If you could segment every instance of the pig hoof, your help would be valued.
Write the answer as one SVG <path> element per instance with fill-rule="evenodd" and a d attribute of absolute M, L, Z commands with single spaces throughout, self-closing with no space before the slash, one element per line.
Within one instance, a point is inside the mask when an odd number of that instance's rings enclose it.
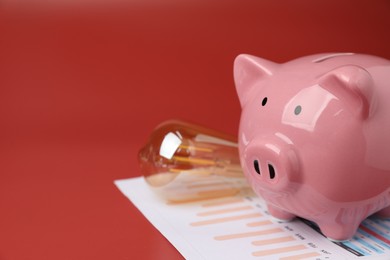
<path fill-rule="evenodd" d="M 282 222 L 286 222 L 291 221 L 294 217 L 295 219 L 295 215 L 280 209 L 272 205 L 268 204 L 267 207 L 268 207 L 268 211 L 272 217 L 276 219 L 278 221 Z"/>
<path fill-rule="evenodd" d="M 349 240 L 341 240 L 335 239 L 328 237 L 326 238 L 332 242 L 337 243 L 343 242 L 347 242 Z"/>
<path fill-rule="evenodd" d="M 331 241 L 336 242 L 340 242 L 349 240 L 353 237 L 357 230 L 360 223 L 360 222 L 356 224 L 350 223 L 347 224 L 349 225 L 343 224 L 336 224 L 336 225 L 333 223 L 330 225 L 323 226 L 319 225 L 320 228 L 322 233 Z"/>
<path fill-rule="evenodd" d="M 283 219 L 277 218 L 271 215 L 271 217 L 270 218 L 275 221 L 280 223 L 284 223 L 291 222 L 292 219 Z"/>

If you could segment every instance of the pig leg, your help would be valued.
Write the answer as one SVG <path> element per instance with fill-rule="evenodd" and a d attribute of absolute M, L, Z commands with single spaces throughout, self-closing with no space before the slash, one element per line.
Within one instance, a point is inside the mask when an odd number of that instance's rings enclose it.
<path fill-rule="evenodd" d="M 267 204 L 268 212 L 275 218 L 281 221 L 289 221 L 295 217 L 295 215 L 285 211 L 279 208 L 274 206 L 271 204 Z"/>
<path fill-rule="evenodd" d="M 356 232 L 360 224 L 360 221 L 352 221 L 347 224 L 345 223 L 327 223 L 325 224 L 321 223 L 317 223 L 322 232 L 329 240 L 334 241 L 344 241 L 352 238 Z"/>
<path fill-rule="evenodd" d="M 378 212 L 377 214 L 379 217 L 388 218 L 390 217 L 390 206 L 387 207 L 379 211 Z"/>

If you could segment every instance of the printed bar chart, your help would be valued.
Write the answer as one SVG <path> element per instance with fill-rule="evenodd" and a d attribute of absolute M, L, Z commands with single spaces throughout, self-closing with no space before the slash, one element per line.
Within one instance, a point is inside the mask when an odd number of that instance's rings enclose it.
<path fill-rule="evenodd" d="M 150 189 L 141 177 L 114 182 L 122 193 L 130 199 L 150 221 L 179 251 L 187 259 L 271 259 L 286 260 L 313 259 L 317 260 L 338 259 L 388 259 L 390 254 L 390 219 L 369 218 L 363 222 L 353 239 L 345 242 L 332 242 L 323 236 L 315 224 L 303 219 L 296 219 L 290 222 L 278 222 L 269 216 L 264 201 L 255 195 L 248 189 L 243 189 L 241 193 L 228 193 L 224 196 L 213 199 L 200 199 L 175 203 L 165 201 Z M 183 183 L 183 187 L 192 192 L 204 193 L 215 192 L 226 189 L 221 183 L 201 179 L 198 183 Z"/>

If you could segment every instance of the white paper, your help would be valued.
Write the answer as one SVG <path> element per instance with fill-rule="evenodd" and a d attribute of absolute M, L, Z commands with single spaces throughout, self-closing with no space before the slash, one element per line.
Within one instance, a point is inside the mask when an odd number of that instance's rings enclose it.
<path fill-rule="evenodd" d="M 173 204 L 166 201 L 151 190 L 142 177 L 115 181 L 116 186 L 177 249 L 186 259 L 281 259 L 279 260 L 312 259 L 322 260 L 329 259 L 390 259 L 390 219 L 382 220 L 371 218 L 363 222 L 360 229 L 352 240 L 338 245 L 328 240 L 306 223 L 298 219 L 291 222 L 281 223 L 275 220 L 267 213 L 264 201 L 252 193 L 242 194 L 216 199 Z"/>

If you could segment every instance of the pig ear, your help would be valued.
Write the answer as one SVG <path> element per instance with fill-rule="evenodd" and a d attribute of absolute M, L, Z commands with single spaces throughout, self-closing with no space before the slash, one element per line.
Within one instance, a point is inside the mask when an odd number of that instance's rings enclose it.
<path fill-rule="evenodd" d="M 367 118 L 370 113 L 370 109 L 373 105 L 373 88 L 374 84 L 370 73 L 361 67 L 353 65 L 347 65 L 335 69 L 329 72 L 320 78 L 320 85 L 345 102 L 352 108 L 352 111 L 356 111 L 363 118 Z"/>
<path fill-rule="evenodd" d="M 239 99 L 242 107 L 247 101 L 249 97 L 254 96 L 251 94 L 255 86 L 255 83 L 261 81 L 266 78 L 272 75 L 275 69 L 278 64 L 274 63 L 270 61 L 253 56 L 245 54 L 241 54 L 235 59 L 234 66 L 234 79 Z M 256 84 L 256 88 L 261 87 Z"/>

